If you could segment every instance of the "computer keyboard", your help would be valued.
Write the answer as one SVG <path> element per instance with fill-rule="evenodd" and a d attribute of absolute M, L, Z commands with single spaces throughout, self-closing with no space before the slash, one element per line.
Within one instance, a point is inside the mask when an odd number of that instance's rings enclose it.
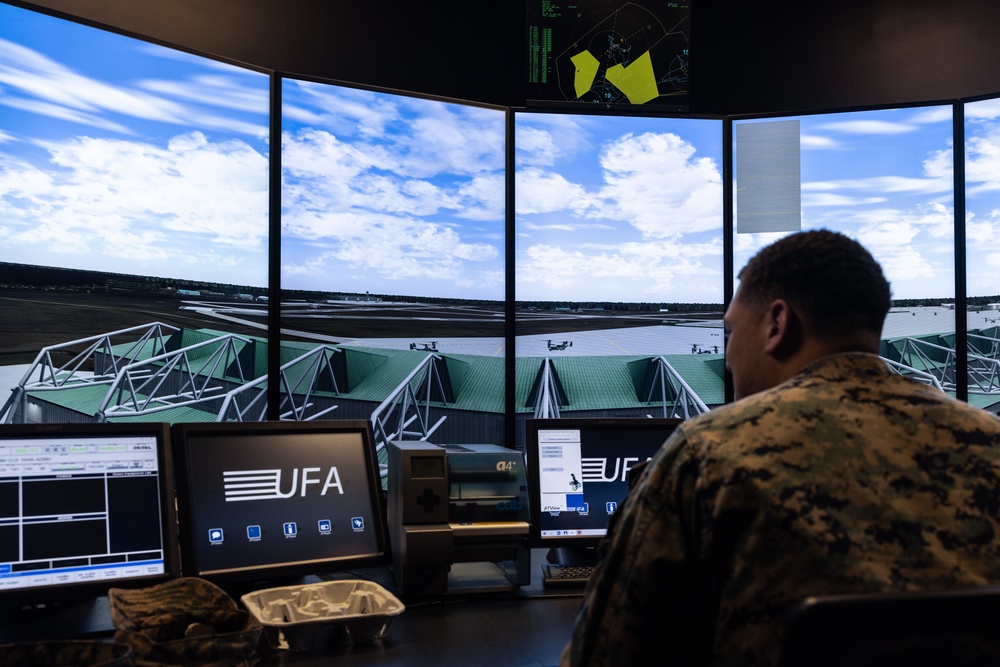
<path fill-rule="evenodd" d="M 550 563 L 542 563 L 543 587 L 584 588 L 594 569 L 594 565 L 577 565 Z"/>

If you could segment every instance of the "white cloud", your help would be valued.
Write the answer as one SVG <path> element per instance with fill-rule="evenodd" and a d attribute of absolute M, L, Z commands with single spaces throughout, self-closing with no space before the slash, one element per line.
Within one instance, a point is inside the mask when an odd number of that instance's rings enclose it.
<path fill-rule="evenodd" d="M 676 238 L 684 234 L 717 229 L 721 226 L 722 199 L 721 176 L 714 160 L 696 157 L 694 147 L 676 135 L 669 133 L 646 133 L 636 136 L 628 134 L 604 146 L 599 159 L 604 185 L 592 192 L 582 184 L 570 182 L 564 175 L 545 171 L 534 166 L 518 170 L 515 183 L 518 216 L 565 211 L 567 216 L 581 218 L 578 222 L 601 219 L 622 221 L 632 225 L 649 238 Z"/>
<path fill-rule="evenodd" d="M 991 120 L 1000 118 L 1000 98 L 995 98 L 984 100 L 968 103 L 964 105 L 965 113 L 966 120 Z"/>
<path fill-rule="evenodd" d="M 813 149 L 838 149 L 842 147 L 841 143 L 829 137 L 812 134 L 800 134 L 800 148 L 804 150 Z"/>
<path fill-rule="evenodd" d="M 28 113 L 76 123 L 97 129 L 127 135 L 133 135 L 132 131 L 126 126 L 92 113 L 88 113 L 69 107 L 33 99 L 18 98 L 0 95 L 0 105 Z"/>
<path fill-rule="evenodd" d="M 154 94 L 120 83 L 111 84 L 79 73 L 27 47 L 0 38 L 0 105 L 122 134 L 134 133 L 124 121 L 112 121 L 105 114 L 111 114 L 187 127 L 196 126 L 260 136 L 266 135 L 267 126 L 201 111 L 202 107 L 211 106 L 248 111 L 266 116 L 267 102 L 266 82 L 257 90 L 243 88 L 220 76 L 176 82 L 150 81 L 138 83 Z M 194 105 L 182 104 L 177 100 L 198 103 Z"/>
<path fill-rule="evenodd" d="M 504 169 L 505 117 L 502 111 L 402 96 L 385 96 L 366 91 L 319 83 L 288 81 L 294 93 L 284 105 L 283 116 L 325 131 L 369 156 L 372 167 L 421 179 L 447 174 L 466 177 Z"/>
<path fill-rule="evenodd" d="M 919 129 L 916 124 L 894 122 L 878 120 L 850 120 L 819 124 L 820 129 L 837 131 L 849 134 L 874 135 L 887 135 L 907 133 Z"/>
<path fill-rule="evenodd" d="M 934 194 L 951 192 L 953 188 L 953 183 L 950 177 L 939 176 L 923 178 L 919 177 L 891 176 L 878 176 L 861 179 L 847 179 L 824 181 L 803 182 L 801 188 L 803 192 L 814 192 L 832 190 L 864 190 L 883 193 L 909 193 Z"/>
<path fill-rule="evenodd" d="M 526 215 L 567 210 L 583 213 L 591 197 L 583 186 L 569 181 L 560 174 L 547 172 L 534 168 L 517 171 L 515 178 L 517 215 Z"/>
<path fill-rule="evenodd" d="M 518 126 L 515 141 L 518 163 L 523 167 L 550 167 L 554 165 L 558 154 L 558 150 L 552 133 L 532 126 Z"/>
<path fill-rule="evenodd" d="M 539 244 L 528 247 L 519 260 L 516 270 L 518 278 L 518 299 L 532 299 L 536 289 L 540 289 L 544 299 L 575 298 L 627 300 L 651 300 L 675 298 L 679 290 L 692 299 L 718 300 L 718 282 L 721 277 L 721 248 L 715 244 L 691 244 L 682 246 L 671 242 L 641 242 L 608 247 L 584 247 L 570 248 Z"/>
<path fill-rule="evenodd" d="M 387 213 L 402 216 L 434 216 L 444 209 L 456 211 L 456 217 L 473 220 L 502 222 L 505 203 L 505 184 L 502 171 L 478 173 L 471 177 L 445 174 L 436 179 L 416 179 L 387 157 L 387 151 L 343 142 L 330 133 L 309 128 L 294 135 L 286 134 L 283 141 L 283 165 L 286 175 L 284 190 L 285 215 L 298 220 L 291 228 L 295 234 L 308 238 L 319 238 L 328 233 L 329 225 L 318 221 L 328 214 L 354 210 Z M 314 212 L 318 217 L 303 215 L 306 210 Z"/>
<path fill-rule="evenodd" d="M 995 246 L 1000 243 L 1000 218 L 998 218 L 998 211 L 993 211 L 987 220 L 976 219 L 973 213 L 967 213 L 967 218 L 965 229 L 966 239 L 968 243 L 974 246 Z"/>
<path fill-rule="evenodd" d="M 916 248 L 896 247 L 889 249 L 883 249 L 878 255 L 878 259 L 889 282 L 894 286 L 904 282 L 922 279 L 940 279 L 937 285 L 938 294 L 948 294 L 953 291 L 951 275 L 940 275 L 928 260 Z M 933 294 L 929 291 L 925 296 Z M 864 244 L 864 238 L 860 240 Z"/>
<path fill-rule="evenodd" d="M 49 191 L 52 186 L 52 178 L 49 174 L 29 163 L 11 155 L 0 153 L 0 202 L 6 201 L 18 204 L 29 201 Z"/>
<path fill-rule="evenodd" d="M 966 182 L 974 184 L 970 189 L 973 194 L 1000 189 L 1000 128 L 991 126 L 978 136 L 970 136 L 966 142 Z"/>
<path fill-rule="evenodd" d="M 953 181 L 954 165 L 954 156 L 952 148 L 948 148 L 932 152 L 928 158 L 923 161 L 923 170 L 926 175 L 932 178 Z"/>
<path fill-rule="evenodd" d="M 369 136 L 368 130 L 340 122 L 284 134 L 282 156 L 284 174 L 282 224 L 286 251 L 283 271 L 301 286 L 409 280 L 411 290 L 418 281 L 479 284 L 484 280 L 476 264 L 494 265 L 501 260 L 499 247 L 489 242 L 466 240 L 473 230 L 459 226 L 446 216 L 499 226 L 494 237 L 502 243 L 505 199 L 502 152 L 484 146 L 460 156 L 463 142 L 474 142 L 475 128 L 484 129 L 478 119 L 444 112 L 427 115 L 396 125 L 403 117 L 384 105 L 377 124 L 383 124 L 384 134 Z M 338 96 L 309 88 L 326 111 L 338 105 L 352 105 L 353 92 Z"/>
<path fill-rule="evenodd" d="M 504 173 L 476 176 L 467 183 L 458 187 L 457 192 L 457 217 L 468 220 L 488 221 L 502 223 L 506 206 L 506 182 Z"/>
<path fill-rule="evenodd" d="M 886 198 L 881 196 L 869 197 L 852 197 L 847 195 L 829 192 L 819 192 L 815 193 L 806 193 L 802 198 L 802 205 L 809 207 L 847 207 L 864 206 L 886 202 Z"/>
<path fill-rule="evenodd" d="M 647 133 L 636 136 L 627 135 L 605 147 L 600 158 L 606 184 L 599 193 L 605 203 L 600 212 L 609 217 L 626 220 L 649 238 L 677 237 L 684 234 L 721 228 L 722 206 L 721 175 L 713 159 L 695 157 L 695 147 L 672 133 Z"/>
<path fill-rule="evenodd" d="M 447 280 L 461 277 L 464 261 L 487 262 L 499 259 L 499 249 L 489 244 L 463 242 L 457 232 L 450 227 L 421 220 L 383 215 L 360 216 L 349 214 L 338 216 L 323 245 L 331 249 L 297 262 L 287 262 L 283 270 L 296 275 L 321 275 L 334 267 L 333 261 L 343 262 L 353 270 L 373 271 L 383 278 L 394 280 L 424 278 Z"/>
<path fill-rule="evenodd" d="M 919 124 L 930 124 L 942 122 L 951 122 L 953 117 L 952 106 L 937 106 L 919 110 L 908 119 L 908 123 Z"/>
<path fill-rule="evenodd" d="M 55 168 L 46 172 L 15 158 L 3 156 L 0 173 L 4 186 L 0 202 L 0 216 L 12 224 L 6 247 L 14 257 L 26 253 L 70 252 L 93 264 L 101 257 L 126 258 L 136 272 L 135 262 L 160 261 L 164 263 L 155 270 L 162 275 L 176 275 L 176 270 L 167 260 L 180 261 L 197 249 L 215 248 L 217 252 L 227 248 L 238 255 L 248 252 L 264 256 L 267 227 L 267 158 L 240 141 L 212 143 L 199 133 L 176 136 L 165 148 L 139 142 L 81 137 L 60 142 L 42 142 Z"/>
<path fill-rule="evenodd" d="M 595 120 L 587 117 L 562 114 L 533 114 L 529 113 L 519 117 L 516 124 L 515 143 L 518 164 L 525 167 L 540 166 L 552 166 L 560 161 L 570 161 L 577 155 L 592 150 L 594 140 L 588 126 Z"/>

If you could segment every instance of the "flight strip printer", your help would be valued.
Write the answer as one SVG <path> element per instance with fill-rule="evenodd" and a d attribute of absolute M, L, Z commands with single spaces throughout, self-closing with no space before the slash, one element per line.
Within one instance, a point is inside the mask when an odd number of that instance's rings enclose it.
<path fill-rule="evenodd" d="M 387 513 L 392 551 L 392 570 L 401 594 L 405 598 L 441 596 L 452 593 L 493 592 L 512 590 L 530 583 L 530 551 L 525 544 L 529 533 L 527 485 L 523 454 L 514 450 L 494 445 L 443 445 L 414 441 L 393 441 L 388 444 L 388 464 Z M 496 574 L 495 579 L 462 575 L 462 567 L 452 568 L 454 564 L 488 564 L 485 569 Z"/>

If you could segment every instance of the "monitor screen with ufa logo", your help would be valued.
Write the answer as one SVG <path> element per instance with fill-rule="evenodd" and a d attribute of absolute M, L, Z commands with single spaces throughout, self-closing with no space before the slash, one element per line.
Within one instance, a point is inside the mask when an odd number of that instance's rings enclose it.
<path fill-rule="evenodd" d="M 189 575 L 220 581 L 265 582 L 380 562 L 386 553 L 387 537 L 377 462 L 367 421 L 346 421 L 180 424 L 174 426 L 173 438 L 178 448 L 178 502 L 183 573 Z"/>
<path fill-rule="evenodd" d="M 610 520 L 628 495 L 630 470 L 652 457 L 682 420 L 671 418 L 642 419 L 636 418 L 561 418 L 539 419 L 527 419 L 525 446 L 529 487 L 531 526 L 529 540 L 533 548 L 549 548 L 548 561 L 575 564 L 591 564 L 597 555 L 595 549 L 607 531 Z"/>

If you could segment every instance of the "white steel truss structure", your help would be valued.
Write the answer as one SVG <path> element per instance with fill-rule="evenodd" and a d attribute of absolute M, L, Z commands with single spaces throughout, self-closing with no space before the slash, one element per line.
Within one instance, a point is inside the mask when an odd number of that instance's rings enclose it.
<path fill-rule="evenodd" d="M 252 343 L 250 339 L 233 334 L 225 334 L 218 337 L 130 364 L 120 369 L 98 410 L 95 421 L 104 422 L 109 418 L 127 416 L 132 417 L 145 416 L 182 407 L 191 407 L 219 401 L 228 388 L 224 380 L 243 384 L 250 379 L 244 371 L 239 355 L 242 345 Z"/>
<path fill-rule="evenodd" d="M 342 353 L 342 349 L 327 345 L 321 345 L 280 366 L 279 380 L 281 389 L 281 402 L 279 408 L 280 420 L 309 421 L 323 418 L 337 409 L 336 405 L 320 407 L 314 399 L 318 390 L 338 396 L 341 392 L 331 362 L 333 355 Z M 227 393 L 216 416 L 216 421 L 262 421 L 267 419 L 268 379 L 265 375 Z M 327 387 L 320 388 L 323 381 L 328 383 Z"/>
<path fill-rule="evenodd" d="M 384 478 L 387 473 L 385 448 L 388 442 L 396 440 L 409 440 L 426 441 L 447 419 L 446 414 L 433 421 L 430 412 L 432 402 L 445 403 L 447 394 L 440 374 L 439 365 L 445 361 L 437 354 L 429 353 L 373 412 L 371 416 L 373 435 L 380 462 L 381 473 Z"/>
<path fill-rule="evenodd" d="M 658 402 L 662 405 L 662 417 L 687 419 L 696 415 L 708 412 L 709 408 L 678 372 L 670 364 L 665 357 L 659 356 L 653 360 L 655 365 L 653 378 L 644 401 L 651 403 Z"/>
<path fill-rule="evenodd" d="M 943 390 L 954 392 L 957 386 L 956 351 L 950 346 L 914 337 L 905 337 L 891 342 L 899 357 L 898 361 L 885 359 L 890 366 L 903 374 L 934 385 Z M 987 395 L 1000 395 L 1000 338 L 969 332 L 966 349 L 968 368 L 967 374 L 968 390 L 970 394 Z M 933 378 L 933 383 L 927 378 Z"/>
<path fill-rule="evenodd" d="M 56 391 L 79 386 L 108 385 L 113 384 L 123 368 L 133 363 L 141 356 L 157 355 L 166 352 L 168 337 L 180 329 L 156 322 L 45 347 L 41 350 L 6 402 L 0 414 L 5 422 L 11 423 L 17 414 L 21 420 L 25 419 L 28 392 Z M 116 353 L 113 351 L 114 339 L 138 334 L 138 338 Z M 67 361 L 58 365 L 54 358 L 65 352 L 74 355 Z"/>
<path fill-rule="evenodd" d="M 559 398 L 560 394 L 556 373 L 551 359 L 545 358 L 542 362 L 534 404 L 533 417 L 538 418 L 559 418 L 560 414 Z"/>

